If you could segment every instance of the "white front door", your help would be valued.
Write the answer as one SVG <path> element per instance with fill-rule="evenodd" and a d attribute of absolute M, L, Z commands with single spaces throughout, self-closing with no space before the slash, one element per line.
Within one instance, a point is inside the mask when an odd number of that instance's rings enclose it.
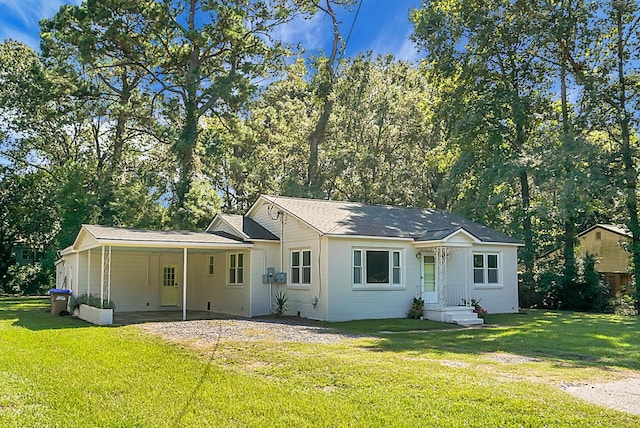
<path fill-rule="evenodd" d="M 425 303 L 437 303 L 437 293 L 436 272 L 435 255 L 427 253 L 422 255 L 422 292 Z"/>
<path fill-rule="evenodd" d="M 176 265 L 163 265 L 162 270 L 162 284 L 161 289 L 160 302 L 161 306 L 177 306 L 178 300 L 178 285 L 176 275 Z"/>

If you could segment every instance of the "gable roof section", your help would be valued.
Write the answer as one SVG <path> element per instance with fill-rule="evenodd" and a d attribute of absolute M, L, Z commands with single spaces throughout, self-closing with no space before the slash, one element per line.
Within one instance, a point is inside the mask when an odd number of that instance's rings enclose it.
<path fill-rule="evenodd" d="M 262 195 L 249 211 L 248 216 L 262 203 L 275 204 L 323 234 L 335 236 L 361 236 L 406 238 L 418 241 L 437 241 L 442 240 L 462 229 L 481 242 L 520 244 L 518 240 L 479 224 L 443 210 L 414 208 L 378 205 L 367 205 L 359 203 L 321 200 Z"/>
<path fill-rule="evenodd" d="M 627 238 L 632 238 L 632 235 L 630 231 L 624 227 L 614 225 L 606 224 L 597 224 L 590 227 L 577 235 L 579 237 L 583 236 L 595 229 L 600 228 L 611 232 Z"/>
<path fill-rule="evenodd" d="M 75 250 L 79 250 L 80 243 L 87 242 L 83 249 L 93 248 L 103 245 L 130 246 L 171 247 L 181 248 L 186 247 L 202 247 L 249 246 L 237 238 L 223 234 L 204 232 L 152 230 L 120 228 L 85 224 L 81 229 L 72 247 Z"/>
<path fill-rule="evenodd" d="M 251 218 L 245 217 L 241 215 L 229 214 L 216 214 L 216 215 L 210 224 L 207 228 L 207 232 L 212 232 L 216 234 L 215 225 L 218 221 L 223 223 L 234 231 L 233 235 L 244 240 L 260 240 L 279 241 L 278 237 L 273 234 L 254 220 Z"/>

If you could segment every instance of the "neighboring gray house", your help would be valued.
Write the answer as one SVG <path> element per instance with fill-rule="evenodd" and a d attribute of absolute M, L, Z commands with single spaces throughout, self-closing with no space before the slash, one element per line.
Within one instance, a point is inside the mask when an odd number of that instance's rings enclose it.
<path fill-rule="evenodd" d="M 482 306 L 492 313 L 518 312 L 517 271 L 517 250 L 519 242 L 503 234 L 445 211 L 262 195 L 244 216 L 217 214 L 204 232 L 134 230 L 88 225 L 82 227 L 73 245 L 63 250 L 58 272 L 58 284 L 64 284 L 76 294 L 101 294 L 115 301 L 117 311 L 182 310 L 185 317 L 187 310 L 210 311 L 249 317 L 271 314 L 275 292 L 287 292 L 288 314 L 312 319 L 334 321 L 359 319 L 405 317 L 414 296 L 421 296 L 426 302 L 425 317 L 436 320 L 465 323 L 479 323 L 468 304 L 472 298 L 482 299 Z"/>

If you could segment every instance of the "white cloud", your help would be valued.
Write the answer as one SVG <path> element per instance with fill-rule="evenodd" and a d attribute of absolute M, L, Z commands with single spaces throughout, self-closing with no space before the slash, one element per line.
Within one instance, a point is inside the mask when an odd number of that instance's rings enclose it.
<path fill-rule="evenodd" d="M 332 35 L 332 28 L 329 19 L 323 13 L 319 13 L 308 19 L 298 16 L 288 23 L 278 26 L 273 33 L 274 37 L 282 42 L 294 45 L 299 44 L 308 51 L 313 51 L 321 48 L 327 45 L 331 39 Z"/>
<path fill-rule="evenodd" d="M 29 32 L 25 32 L 7 24 L 0 26 L 0 42 L 10 39 L 20 42 L 30 47 L 35 50 L 39 50 L 40 39 L 37 32 L 35 33 Z"/>
<path fill-rule="evenodd" d="M 72 4 L 79 5 L 82 0 L 0 0 L 0 41 L 10 38 L 26 44 L 35 49 L 39 49 L 39 20 L 52 17 L 56 13 L 63 4 Z"/>
<path fill-rule="evenodd" d="M 0 0 L 0 8 L 7 10 L 13 15 L 17 17 L 23 24 L 30 27 L 37 26 L 39 20 L 53 16 L 63 4 L 74 4 L 79 5 L 82 0 Z"/>

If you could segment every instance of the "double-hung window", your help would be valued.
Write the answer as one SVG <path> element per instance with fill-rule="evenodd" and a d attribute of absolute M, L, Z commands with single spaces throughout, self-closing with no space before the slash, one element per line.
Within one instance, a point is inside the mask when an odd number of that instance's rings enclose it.
<path fill-rule="evenodd" d="M 243 284 L 244 280 L 244 253 L 229 253 L 228 276 L 228 283 L 231 285 L 239 285 Z"/>
<path fill-rule="evenodd" d="M 499 285 L 499 259 L 498 254 L 484 253 L 475 253 L 473 256 L 473 274 L 474 284 L 479 285 Z"/>
<path fill-rule="evenodd" d="M 214 274 L 214 265 L 215 259 L 213 255 L 208 255 L 207 258 L 207 266 L 206 264 L 207 274 L 209 276 L 213 276 Z"/>
<path fill-rule="evenodd" d="M 373 286 L 388 285 L 402 285 L 401 250 L 372 249 L 354 249 L 352 257 L 352 277 L 354 285 L 369 285 Z"/>
<path fill-rule="evenodd" d="M 311 282 L 311 250 L 293 250 L 291 253 L 291 285 L 309 285 Z"/>

